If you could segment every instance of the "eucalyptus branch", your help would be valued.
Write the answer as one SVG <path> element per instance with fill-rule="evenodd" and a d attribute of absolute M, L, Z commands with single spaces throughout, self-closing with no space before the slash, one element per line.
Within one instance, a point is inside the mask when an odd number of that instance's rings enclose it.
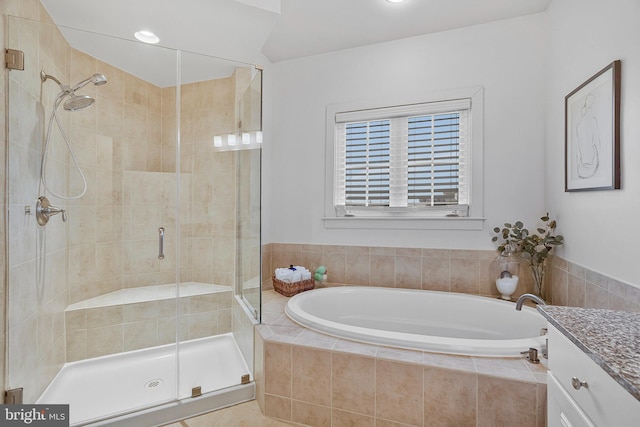
<path fill-rule="evenodd" d="M 502 253 L 506 251 L 517 255 L 532 266 L 544 264 L 546 259 L 554 247 L 564 244 L 564 240 L 562 235 L 553 235 L 557 225 L 555 220 L 551 220 L 548 213 L 540 219 L 544 222 L 544 226 L 536 229 L 533 233 L 528 230 L 520 220 L 513 224 L 509 223 L 505 223 L 503 228 L 496 227 L 492 230 L 496 235 L 492 237 L 492 241 L 498 244 L 498 252 Z"/>

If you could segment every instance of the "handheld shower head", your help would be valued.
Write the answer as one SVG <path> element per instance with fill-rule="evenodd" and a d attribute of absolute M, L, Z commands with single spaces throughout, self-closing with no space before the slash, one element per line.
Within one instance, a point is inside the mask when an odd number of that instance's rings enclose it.
<path fill-rule="evenodd" d="M 73 93 L 74 92 L 85 86 L 90 83 L 92 83 L 97 86 L 103 85 L 107 83 L 107 79 L 105 75 L 97 73 L 90 77 L 80 82 L 70 89 Z"/>
<path fill-rule="evenodd" d="M 80 82 L 71 88 L 68 86 L 63 84 L 56 77 L 46 74 L 42 69 L 40 73 L 41 80 L 43 83 L 50 79 L 57 83 L 61 89 L 61 90 L 56 101 L 56 106 L 60 104 L 65 97 L 69 97 L 63 104 L 65 110 L 70 111 L 76 111 L 84 109 L 92 105 L 96 101 L 88 95 L 76 95 L 75 92 L 90 83 L 99 86 L 107 83 L 107 79 L 105 75 L 97 73 Z"/>
<path fill-rule="evenodd" d="M 106 77 L 102 74 L 95 74 L 77 84 L 72 88 L 63 84 L 56 77 L 46 74 L 42 69 L 40 75 L 43 85 L 49 78 L 57 83 L 61 91 L 54 100 L 47 130 L 45 135 L 45 139 L 41 157 L 40 180 L 42 187 L 56 197 L 68 200 L 73 200 L 81 198 L 87 192 L 87 181 L 81 168 L 78 163 L 68 138 L 63 128 L 57 115 L 57 109 L 64 100 L 64 109 L 68 111 L 75 111 L 82 110 L 92 105 L 96 101 L 88 95 L 76 95 L 75 92 L 89 83 L 96 85 L 104 85 L 107 81 Z M 71 196 L 66 196 L 55 193 L 48 187 L 46 177 L 46 168 L 49 146 L 51 142 L 52 126 L 55 120 L 62 137 L 68 148 L 68 152 L 79 175 L 82 180 L 82 189 L 79 194 Z"/>

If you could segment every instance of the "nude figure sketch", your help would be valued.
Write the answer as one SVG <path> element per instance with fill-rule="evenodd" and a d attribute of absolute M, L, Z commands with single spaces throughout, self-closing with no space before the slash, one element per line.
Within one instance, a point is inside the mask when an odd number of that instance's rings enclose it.
<path fill-rule="evenodd" d="M 565 191 L 606 190 L 620 188 L 620 61 L 616 60 L 594 75 L 565 97 Z"/>
<path fill-rule="evenodd" d="M 595 116 L 592 108 L 596 98 L 590 93 L 585 97 L 584 102 L 581 108 L 581 113 L 575 128 L 577 145 L 576 158 L 576 171 L 578 178 L 584 179 L 592 177 L 598 172 L 600 161 L 600 156 L 601 144 L 597 117 Z"/>

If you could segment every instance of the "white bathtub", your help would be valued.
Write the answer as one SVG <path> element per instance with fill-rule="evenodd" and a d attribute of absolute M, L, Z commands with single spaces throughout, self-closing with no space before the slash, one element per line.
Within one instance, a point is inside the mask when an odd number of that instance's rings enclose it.
<path fill-rule="evenodd" d="M 333 287 L 304 292 L 290 299 L 285 309 L 286 314 L 295 322 L 314 330 L 347 339 L 381 345 L 452 354 L 500 357 L 522 357 L 520 353 L 532 347 L 539 349 L 546 339 L 540 335 L 542 328 L 546 328 L 546 320 L 534 309 L 524 306 L 522 311 L 516 311 L 513 303 L 501 300 L 463 294 L 431 291 L 367 287 Z"/>

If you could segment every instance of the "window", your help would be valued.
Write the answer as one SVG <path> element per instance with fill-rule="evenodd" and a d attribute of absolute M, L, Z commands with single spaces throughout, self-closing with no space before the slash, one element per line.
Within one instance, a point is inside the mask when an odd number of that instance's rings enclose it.
<path fill-rule="evenodd" d="M 465 91 L 466 96 L 387 106 L 330 106 L 327 110 L 327 155 L 332 157 L 333 167 L 327 170 L 331 188 L 331 206 L 326 206 L 326 219 L 449 219 L 472 218 L 481 212 L 481 175 L 474 174 L 482 165 L 481 111 L 482 90 Z"/>

